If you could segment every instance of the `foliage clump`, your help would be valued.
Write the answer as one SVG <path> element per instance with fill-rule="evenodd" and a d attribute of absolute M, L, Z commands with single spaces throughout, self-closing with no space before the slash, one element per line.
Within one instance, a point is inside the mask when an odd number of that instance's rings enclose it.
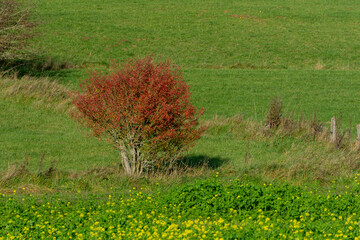
<path fill-rule="evenodd" d="M 34 36 L 34 31 L 37 24 L 31 18 L 33 13 L 29 3 L 24 0 L 0 0 L 0 60 L 13 60 L 20 57 L 20 56 L 24 55 L 24 49 L 28 44 L 28 40 Z"/>
<path fill-rule="evenodd" d="M 152 56 L 142 59 L 132 59 L 120 65 L 113 66 L 109 75 L 104 75 L 95 71 L 81 86 L 82 92 L 75 95 L 73 101 L 79 112 L 78 119 L 83 122 L 92 129 L 96 136 L 105 137 L 120 151 L 124 170 L 129 175 L 140 175 L 145 172 L 154 171 L 168 171 L 172 169 L 175 163 L 202 133 L 204 129 L 198 127 L 198 120 L 204 110 L 197 111 L 190 101 L 190 94 L 189 87 L 185 82 L 179 69 L 166 62 L 155 63 Z"/>
<path fill-rule="evenodd" d="M 282 109 L 282 103 L 276 96 L 270 104 L 270 109 L 266 119 L 266 125 L 271 129 L 275 129 L 279 127 L 281 123 Z"/>

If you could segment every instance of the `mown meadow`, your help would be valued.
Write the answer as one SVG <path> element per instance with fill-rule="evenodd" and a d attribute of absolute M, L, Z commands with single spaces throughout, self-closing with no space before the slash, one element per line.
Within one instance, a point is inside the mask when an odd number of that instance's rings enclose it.
<path fill-rule="evenodd" d="M 35 12 L 34 19 L 40 22 L 37 35 L 30 44 L 37 51 L 28 59 L 20 60 L 14 67 L 2 69 L 0 84 L 0 239 L 58 238 L 93 239 L 294 239 L 356 239 L 360 237 L 358 186 L 360 160 L 356 138 L 356 124 L 360 123 L 360 114 L 357 108 L 360 97 L 360 27 L 360 3 L 354 0 L 336 1 L 214 1 L 120 1 L 52 1 L 38 0 L 34 6 Z M 79 82 L 87 77 L 90 70 L 107 71 L 112 59 L 120 61 L 151 55 L 158 60 L 169 60 L 182 68 L 184 78 L 192 91 L 192 103 L 206 110 L 199 123 L 208 129 L 180 162 L 177 170 L 168 175 L 150 175 L 139 178 L 130 178 L 124 175 L 120 166 L 119 153 L 106 142 L 97 140 L 70 117 L 73 108 L 68 92 L 79 90 Z M 267 130 L 266 123 L 270 103 L 276 96 L 283 102 L 280 128 Z M 330 120 L 335 115 L 341 123 L 339 134 L 341 142 L 329 143 Z"/>

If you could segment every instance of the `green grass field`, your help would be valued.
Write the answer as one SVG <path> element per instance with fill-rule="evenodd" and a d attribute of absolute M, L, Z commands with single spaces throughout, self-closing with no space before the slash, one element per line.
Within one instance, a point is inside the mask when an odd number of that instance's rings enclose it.
<path fill-rule="evenodd" d="M 277 96 L 284 102 L 284 112 L 294 114 L 295 118 L 302 114 L 309 119 L 315 111 L 321 121 L 328 122 L 332 116 L 342 116 L 344 126 L 352 119 L 354 127 L 360 120 L 356 105 L 359 100 L 359 40 L 359 10 L 357 1 L 330 2 L 312 1 L 312 3 L 280 1 L 270 3 L 266 1 L 229 1 L 225 3 L 216 1 L 196 2 L 184 1 L 177 2 L 160 1 L 154 2 L 137 2 L 127 1 L 120 3 L 113 1 L 102 2 L 94 1 L 59 1 L 55 2 L 39 1 L 36 6 L 36 17 L 41 23 L 39 30 L 41 34 L 34 40 L 34 44 L 51 62 L 70 62 L 74 68 L 46 71 L 27 71 L 36 76 L 46 76 L 57 81 L 70 89 L 78 89 L 79 80 L 86 78 L 88 69 L 105 69 L 112 58 L 121 61 L 133 56 L 140 57 L 154 53 L 156 58 L 169 59 L 183 68 L 185 78 L 191 87 L 193 104 L 206 110 L 203 120 L 209 120 L 217 116 L 229 117 L 237 115 L 260 122 L 266 116 L 270 100 Z M 1 100 L 2 146 L 0 165 L 3 170 L 11 162 L 21 160 L 26 156 L 37 160 L 44 152 L 48 161 L 57 160 L 64 169 L 82 169 L 85 161 L 87 166 L 104 162 L 111 162 L 118 157 L 105 145 L 85 136 L 66 114 L 54 112 L 37 107 L 33 108 L 27 96 L 15 97 Z M 226 156 L 234 165 L 239 165 L 238 160 L 242 158 L 243 151 L 238 148 L 239 142 L 231 138 L 224 142 L 221 133 L 200 141 L 193 151 L 213 157 Z M 215 147 L 208 148 L 209 140 Z"/>
<path fill-rule="evenodd" d="M 284 181 L 302 187 L 288 190 L 290 199 L 277 201 L 278 206 L 289 204 L 292 194 L 299 195 L 307 207 L 300 210 L 287 209 L 285 215 L 277 215 L 270 209 L 263 215 L 258 212 L 262 205 L 243 213 L 237 212 L 233 221 L 228 210 L 238 203 L 223 196 L 230 205 L 223 205 L 218 216 L 213 216 L 205 224 L 200 210 L 178 210 L 188 216 L 177 219 L 178 234 L 170 229 L 168 235 L 161 237 L 167 239 L 171 236 L 186 239 L 185 231 L 192 230 L 187 237 L 210 239 L 222 238 L 275 239 L 293 236 L 302 239 L 314 233 L 314 239 L 332 238 L 343 239 L 345 235 L 353 239 L 359 234 L 355 220 L 346 221 L 356 211 L 357 201 L 350 200 L 358 191 L 357 175 L 360 168 L 360 159 L 354 145 L 356 126 L 360 121 L 358 106 L 360 99 L 360 2 L 353 0 L 275 1 L 255 0 L 235 1 L 167 1 L 124 1 L 66 0 L 52 1 L 38 0 L 35 17 L 40 22 L 39 33 L 31 45 L 38 51 L 31 61 L 39 67 L 23 66 L 19 69 L 19 76 L 30 75 L 31 79 L 3 76 L 0 80 L 0 176 L 0 193 L 9 194 L 16 190 L 15 199 L 28 198 L 27 193 L 40 194 L 39 201 L 49 201 L 41 194 L 54 192 L 83 209 L 78 213 L 69 210 L 72 225 L 85 224 L 70 235 L 78 239 L 100 236 L 110 237 L 110 226 L 115 227 L 116 239 L 125 231 L 132 233 L 123 237 L 130 239 L 143 224 L 123 224 L 123 219 L 131 220 L 141 210 L 151 215 L 155 207 L 148 207 L 146 199 L 129 197 L 128 190 L 144 191 L 146 196 L 155 196 L 153 200 L 162 215 L 150 222 L 151 230 L 144 229 L 144 238 L 157 238 L 156 231 L 166 231 L 175 221 L 176 214 L 165 212 L 166 204 L 184 204 L 188 202 L 163 202 L 162 197 L 177 195 L 176 188 L 191 188 L 187 193 L 191 197 L 192 182 L 218 174 L 225 186 L 236 178 L 251 185 L 246 196 L 258 198 L 257 192 L 274 194 L 268 184 L 281 188 Z M 109 145 L 92 137 L 69 116 L 65 93 L 79 89 L 79 82 L 87 77 L 88 71 L 93 69 L 106 70 L 112 59 L 122 61 L 134 57 L 143 57 L 152 53 L 156 59 L 164 59 L 180 66 L 192 92 L 192 102 L 198 107 L 204 107 L 206 111 L 200 123 L 210 126 L 203 136 L 185 156 L 186 170 L 167 176 L 150 176 L 138 179 L 127 179 L 119 169 L 119 154 Z M 265 132 L 264 125 L 270 102 L 276 95 L 282 101 L 284 117 L 293 117 L 296 123 L 301 116 L 310 121 L 314 112 L 324 126 L 324 134 L 315 137 L 307 127 L 290 130 L 284 127 L 276 131 Z M 13 220 L 17 213 L 11 208 L 22 209 L 23 205 L 4 196 L 0 200 L 7 206 L 0 218 L 0 240 L 21 234 L 25 237 L 42 237 L 41 229 L 45 220 L 27 224 L 27 218 Z M 119 201 L 131 201 L 129 210 L 114 218 L 114 222 L 105 220 L 99 209 L 93 210 L 86 209 L 94 203 L 87 197 L 99 193 L 116 195 Z M 328 142 L 326 133 L 332 116 L 342 116 L 342 132 L 352 123 L 349 136 L 345 135 L 343 148 L 337 148 Z M 60 219 L 66 211 L 62 203 L 54 198 L 50 203 L 62 209 L 51 227 L 57 227 L 69 218 Z M 67 238 L 71 228 L 52 230 L 58 237 Z M 314 204 L 322 209 L 334 204 L 329 216 L 311 208 Z M 85 222 L 78 217 L 84 209 L 95 218 Z M 203 221 L 201 231 L 189 226 L 189 221 Z M 25 229 L 19 230 L 19 225 L 35 229 L 36 235 L 32 235 Z M 225 228 L 226 224 L 242 226 L 244 230 Z M 267 218 L 269 231 L 258 225 Z M 39 213 L 49 218 L 51 212 L 43 209 Z M 107 198 L 98 197 L 102 207 L 106 205 Z M 341 208 L 350 204 L 355 204 L 355 209 L 348 210 Z M 275 199 L 264 199 L 264 205 L 273 204 Z M 320 193 L 307 195 L 310 188 Z M 332 201 L 325 198 L 330 188 Z M 306 218 L 303 225 L 296 225 L 302 218 Z M 329 228 L 328 221 L 334 221 L 334 228 Z M 337 200 L 343 193 L 347 200 Z M 5 235 L 5 228 L 11 230 L 9 236 Z M 356 231 L 342 225 L 346 222 Z M 292 222 L 285 230 L 280 227 Z M 115 210 L 123 209 L 122 202 Z M 217 193 L 219 184 L 210 197 Z M 177 212 L 175 205 L 171 211 Z"/>
<path fill-rule="evenodd" d="M 284 112 L 297 118 L 302 115 L 310 119 L 315 111 L 320 120 L 327 124 L 332 116 L 342 116 L 343 126 L 347 127 L 351 119 L 353 134 L 360 117 L 355 104 L 359 101 L 359 43 L 356 39 L 359 35 L 359 3 L 352 1 L 339 2 L 333 1 L 328 2 L 314 1 L 310 3 L 279 1 L 272 3 L 265 1 L 229 1 L 223 4 L 217 1 L 197 2 L 186 1 L 174 2 L 163 1 L 153 2 L 122 2 L 110 1 L 100 3 L 96 1 L 59 1 L 55 2 L 39 1 L 36 7 L 36 17 L 41 23 L 39 30 L 41 34 L 34 40 L 34 44 L 49 62 L 43 64 L 71 63 L 72 68 L 43 71 L 29 69 L 22 73 L 37 76 L 45 76 L 60 83 L 70 90 L 77 89 L 80 80 L 87 78 L 87 72 L 93 68 L 106 69 L 112 58 L 121 61 L 134 56 L 139 57 L 154 53 L 156 58 L 168 59 L 183 68 L 185 79 L 191 87 L 193 101 L 196 106 L 206 108 L 202 120 L 212 120 L 215 116 L 228 117 L 238 115 L 261 123 L 267 114 L 270 100 L 277 96 L 284 102 Z M 67 114 L 32 104 L 36 96 L 18 95 L 2 98 L 1 103 L 1 143 L 0 167 L 4 170 L 13 162 L 30 158 L 33 170 L 41 157 L 45 153 L 44 162 L 56 161 L 62 170 L 79 170 L 93 166 L 111 163 L 119 157 L 108 145 L 88 137 Z M 214 134 L 208 133 L 189 154 L 203 156 L 207 159 L 224 158 L 231 165 L 241 168 L 246 141 L 228 135 L 225 130 L 217 130 Z M 252 154 L 254 163 L 259 164 L 279 158 L 272 151 L 253 143 L 256 148 Z"/>
<path fill-rule="evenodd" d="M 358 1 L 313 1 L 309 2 L 280 0 L 270 2 L 265 0 L 247 1 L 201 1 L 197 2 L 184 0 L 173 2 L 165 0 L 152 2 L 114 1 L 76 1 L 62 0 L 57 2 L 39 1 L 38 8 L 38 17 L 43 23 L 43 33 L 38 42 L 48 55 L 62 59 L 71 59 L 79 64 L 108 64 L 110 59 L 126 59 L 132 56 L 140 56 L 153 53 L 170 59 L 187 68 L 221 68 L 260 69 L 314 69 L 319 68 L 339 70 L 360 70 L 358 53 L 360 49 L 358 38 L 360 9 Z"/>

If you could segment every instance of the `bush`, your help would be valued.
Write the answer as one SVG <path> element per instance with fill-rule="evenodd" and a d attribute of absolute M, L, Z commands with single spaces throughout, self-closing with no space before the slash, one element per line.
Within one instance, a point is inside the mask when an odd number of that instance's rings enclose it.
<path fill-rule="evenodd" d="M 282 109 L 282 103 L 276 96 L 270 104 L 270 107 L 269 112 L 266 119 L 266 125 L 271 129 L 275 129 L 279 127 L 281 123 Z"/>
<path fill-rule="evenodd" d="M 24 54 L 23 50 L 28 44 L 28 40 L 34 36 L 34 29 L 37 24 L 30 19 L 32 12 L 30 6 L 23 0 L 0 0 L 0 60 L 11 60 L 15 59 Z"/>
<path fill-rule="evenodd" d="M 203 132 L 204 129 L 198 128 L 198 118 L 202 115 L 203 110 L 197 111 L 190 101 L 190 95 L 189 88 L 183 80 L 181 72 L 168 63 L 154 63 L 152 56 L 139 60 L 133 59 L 119 66 L 115 66 L 109 75 L 102 75 L 95 71 L 90 78 L 81 85 L 82 93 L 78 93 L 73 96 L 73 101 L 79 111 L 77 118 L 91 128 L 97 137 L 105 136 L 121 153 L 123 168 L 128 175 L 140 175 L 145 172 L 171 170 L 176 162 L 181 156 Z"/>

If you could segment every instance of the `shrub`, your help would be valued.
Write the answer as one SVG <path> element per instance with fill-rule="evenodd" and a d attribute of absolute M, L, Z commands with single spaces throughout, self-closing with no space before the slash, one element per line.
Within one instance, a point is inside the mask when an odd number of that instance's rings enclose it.
<path fill-rule="evenodd" d="M 79 111 L 77 118 L 91 128 L 96 136 L 107 138 L 121 153 L 123 168 L 128 175 L 140 175 L 144 172 L 170 170 L 175 166 L 173 165 L 202 133 L 204 129 L 197 127 L 199 118 L 204 110 L 197 111 L 190 101 L 190 95 L 189 88 L 184 81 L 180 71 L 167 62 L 154 63 L 152 56 L 137 60 L 133 59 L 121 65 L 117 65 L 111 70 L 109 75 L 104 75 L 94 71 L 91 77 L 81 84 L 82 93 L 78 93 L 73 96 L 73 101 Z"/>
<path fill-rule="evenodd" d="M 281 123 L 282 109 L 282 103 L 276 96 L 270 104 L 270 107 L 269 112 L 266 119 L 266 125 L 271 129 L 275 129 L 279 127 Z"/>
<path fill-rule="evenodd" d="M 37 24 L 30 19 L 32 11 L 29 5 L 23 0 L 0 0 L 0 60 L 12 60 L 17 58 L 23 54 L 23 49 L 28 45 L 28 40 L 34 36 L 34 29 Z"/>

